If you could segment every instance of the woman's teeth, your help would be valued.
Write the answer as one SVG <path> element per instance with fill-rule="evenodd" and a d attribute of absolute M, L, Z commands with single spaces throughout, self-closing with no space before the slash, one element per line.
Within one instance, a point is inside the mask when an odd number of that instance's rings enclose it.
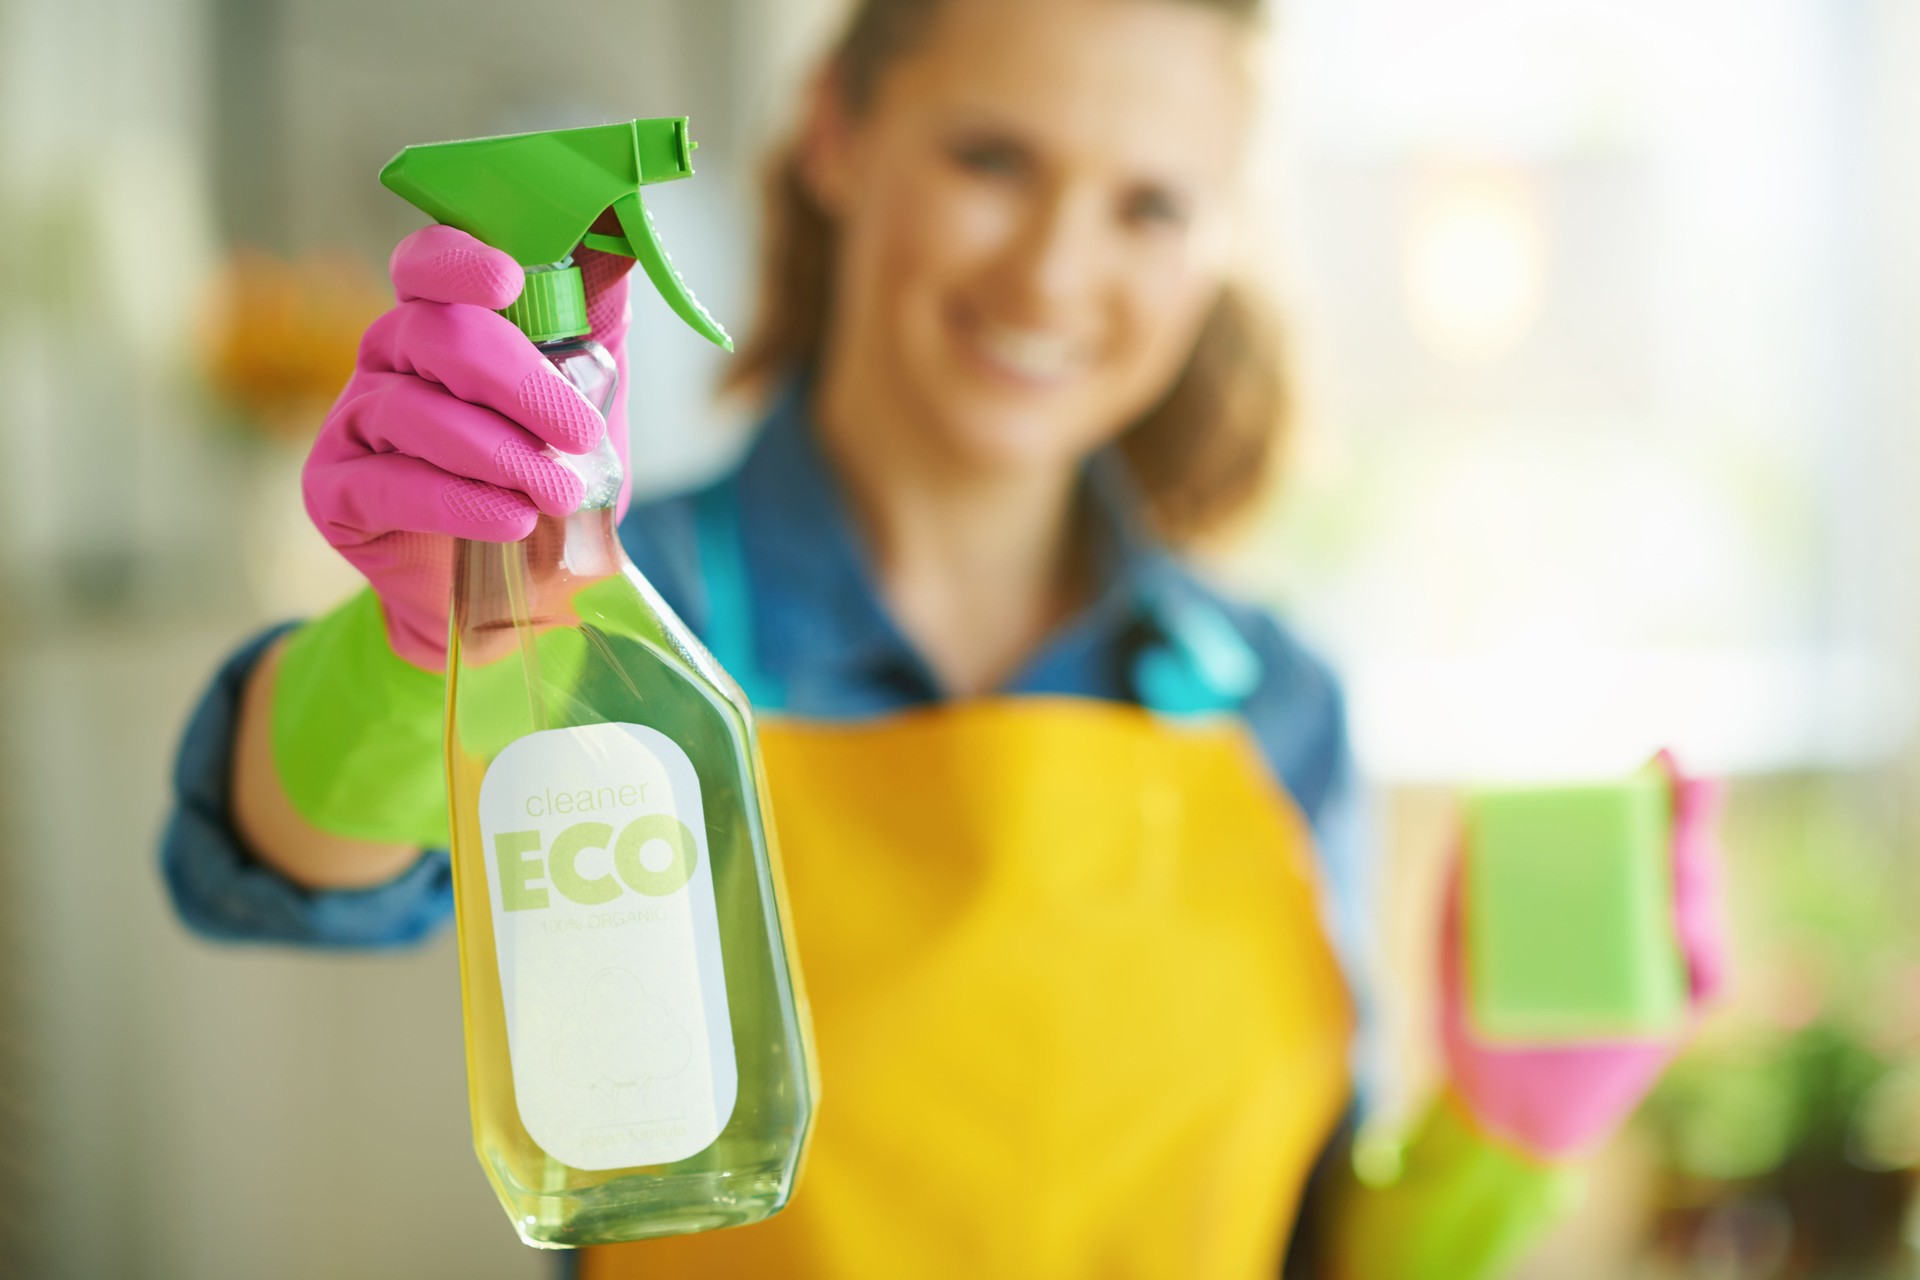
<path fill-rule="evenodd" d="M 1036 380 L 1049 381 L 1066 377 L 1077 370 L 1080 360 L 1074 343 L 1064 336 L 1044 331 L 985 324 L 977 330 L 980 345 L 991 358 L 1019 375 Z"/>

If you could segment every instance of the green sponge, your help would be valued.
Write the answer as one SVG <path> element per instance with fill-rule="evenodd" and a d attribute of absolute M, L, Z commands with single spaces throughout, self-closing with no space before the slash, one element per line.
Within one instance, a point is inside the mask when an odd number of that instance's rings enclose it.
<path fill-rule="evenodd" d="M 1492 1043 L 1537 1044 L 1670 1033 L 1683 1021 L 1687 1006 L 1686 973 L 1675 933 L 1670 839 L 1671 803 L 1667 778 L 1656 766 L 1624 782 L 1602 785 L 1481 791 L 1467 800 L 1463 914 L 1469 1021 L 1478 1036 Z"/>

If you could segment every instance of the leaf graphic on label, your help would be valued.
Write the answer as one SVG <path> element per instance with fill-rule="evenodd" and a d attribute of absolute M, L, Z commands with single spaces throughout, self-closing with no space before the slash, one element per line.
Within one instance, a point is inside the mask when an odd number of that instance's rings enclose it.
<path fill-rule="evenodd" d="M 692 1039 L 675 1018 L 666 1002 L 648 993 L 639 977 L 627 970 L 609 968 L 594 975 L 580 998 L 560 1024 L 555 1047 L 562 1079 L 576 1088 L 635 1086 L 646 1081 L 675 1077 L 687 1068 L 692 1056 Z"/>

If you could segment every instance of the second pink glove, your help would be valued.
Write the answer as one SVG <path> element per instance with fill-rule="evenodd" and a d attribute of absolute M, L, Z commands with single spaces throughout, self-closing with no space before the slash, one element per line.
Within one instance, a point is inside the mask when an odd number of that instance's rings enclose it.
<path fill-rule="evenodd" d="M 1680 1039 L 1621 1040 L 1534 1049 L 1487 1046 L 1474 1038 L 1467 1022 L 1461 956 L 1459 881 L 1457 862 L 1447 889 L 1441 945 L 1441 1032 L 1453 1085 L 1484 1129 L 1542 1158 L 1562 1158 L 1580 1153 L 1607 1137 L 1637 1105 L 1681 1045 Z M 1669 776 L 1673 808 L 1671 843 L 1674 883 L 1675 938 L 1688 969 L 1691 1004 L 1696 1013 L 1716 996 L 1724 982 L 1726 948 L 1719 899 L 1716 836 L 1722 789 L 1715 782 L 1685 777 L 1665 752 L 1659 759 Z"/>

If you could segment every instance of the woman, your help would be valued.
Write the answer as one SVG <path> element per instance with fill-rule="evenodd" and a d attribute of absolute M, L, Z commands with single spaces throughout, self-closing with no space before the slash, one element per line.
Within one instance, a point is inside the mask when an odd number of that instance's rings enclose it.
<path fill-rule="evenodd" d="M 806 1179 L 789 1210 L 757 1227 L 587 1252 L 584 1276 L 1255 1276 L 1277 1270 L 1308 1179 L 1346 1107 L 1353 1004 L 1338 956 L 1361 918 L 1353 777 L 1337 684 L 1278 622 L 1204 587 L 1171 551 L 1243 510 L 1270 469 L 1287 391 L 1258 302 L 1231 279 L 1239 173 L 1255 107 L 1257 0 L 866 0 L 818 80 L 797 142 L 774 169 L 764 312 L 733 378 L 772 406 L 741 468 L 706 491 L 634 507 L 621 532 L 638 564 L 768 713 L 763 740 L 827 1094 Z M 182 913 L 213 933 L 368 947 L 416 939 L 450 913 L 438 742 L 450 538 L 514 538 L 579 498 L 544 450 L 585 451 L 602 428 L 571 396 L 548 396 L 540 361 L 484 323 L 521 288 L 513 261 L 443 227 L 403 241 L 391 265 L 401 304 L 374 326 L 307 468 L 309 511 L 369 580 L 368 594 L 288 636 L 263 636 L 229 664 L 188 736 L 166 862 Z M 1643 1044 L 1503 1055 L 1472 1043 L 1450 998 L 1445 1039 L 1455 1085 L 1414 1137 L 1398 1181 L 1366 1189 L 1333 1171 L 1294 1259 L 1304 1275 L 1491 1275 L 1562 1202 L 1572 1152 L 1604 1134 L 1647 1086 L 1670 1046 Z M 621 353 L 626 329 L 625 263 L 585 253 L 596 338 Z M 1715 956 L 1710 937 L 1686 930 L 1704 995 Z"/>

